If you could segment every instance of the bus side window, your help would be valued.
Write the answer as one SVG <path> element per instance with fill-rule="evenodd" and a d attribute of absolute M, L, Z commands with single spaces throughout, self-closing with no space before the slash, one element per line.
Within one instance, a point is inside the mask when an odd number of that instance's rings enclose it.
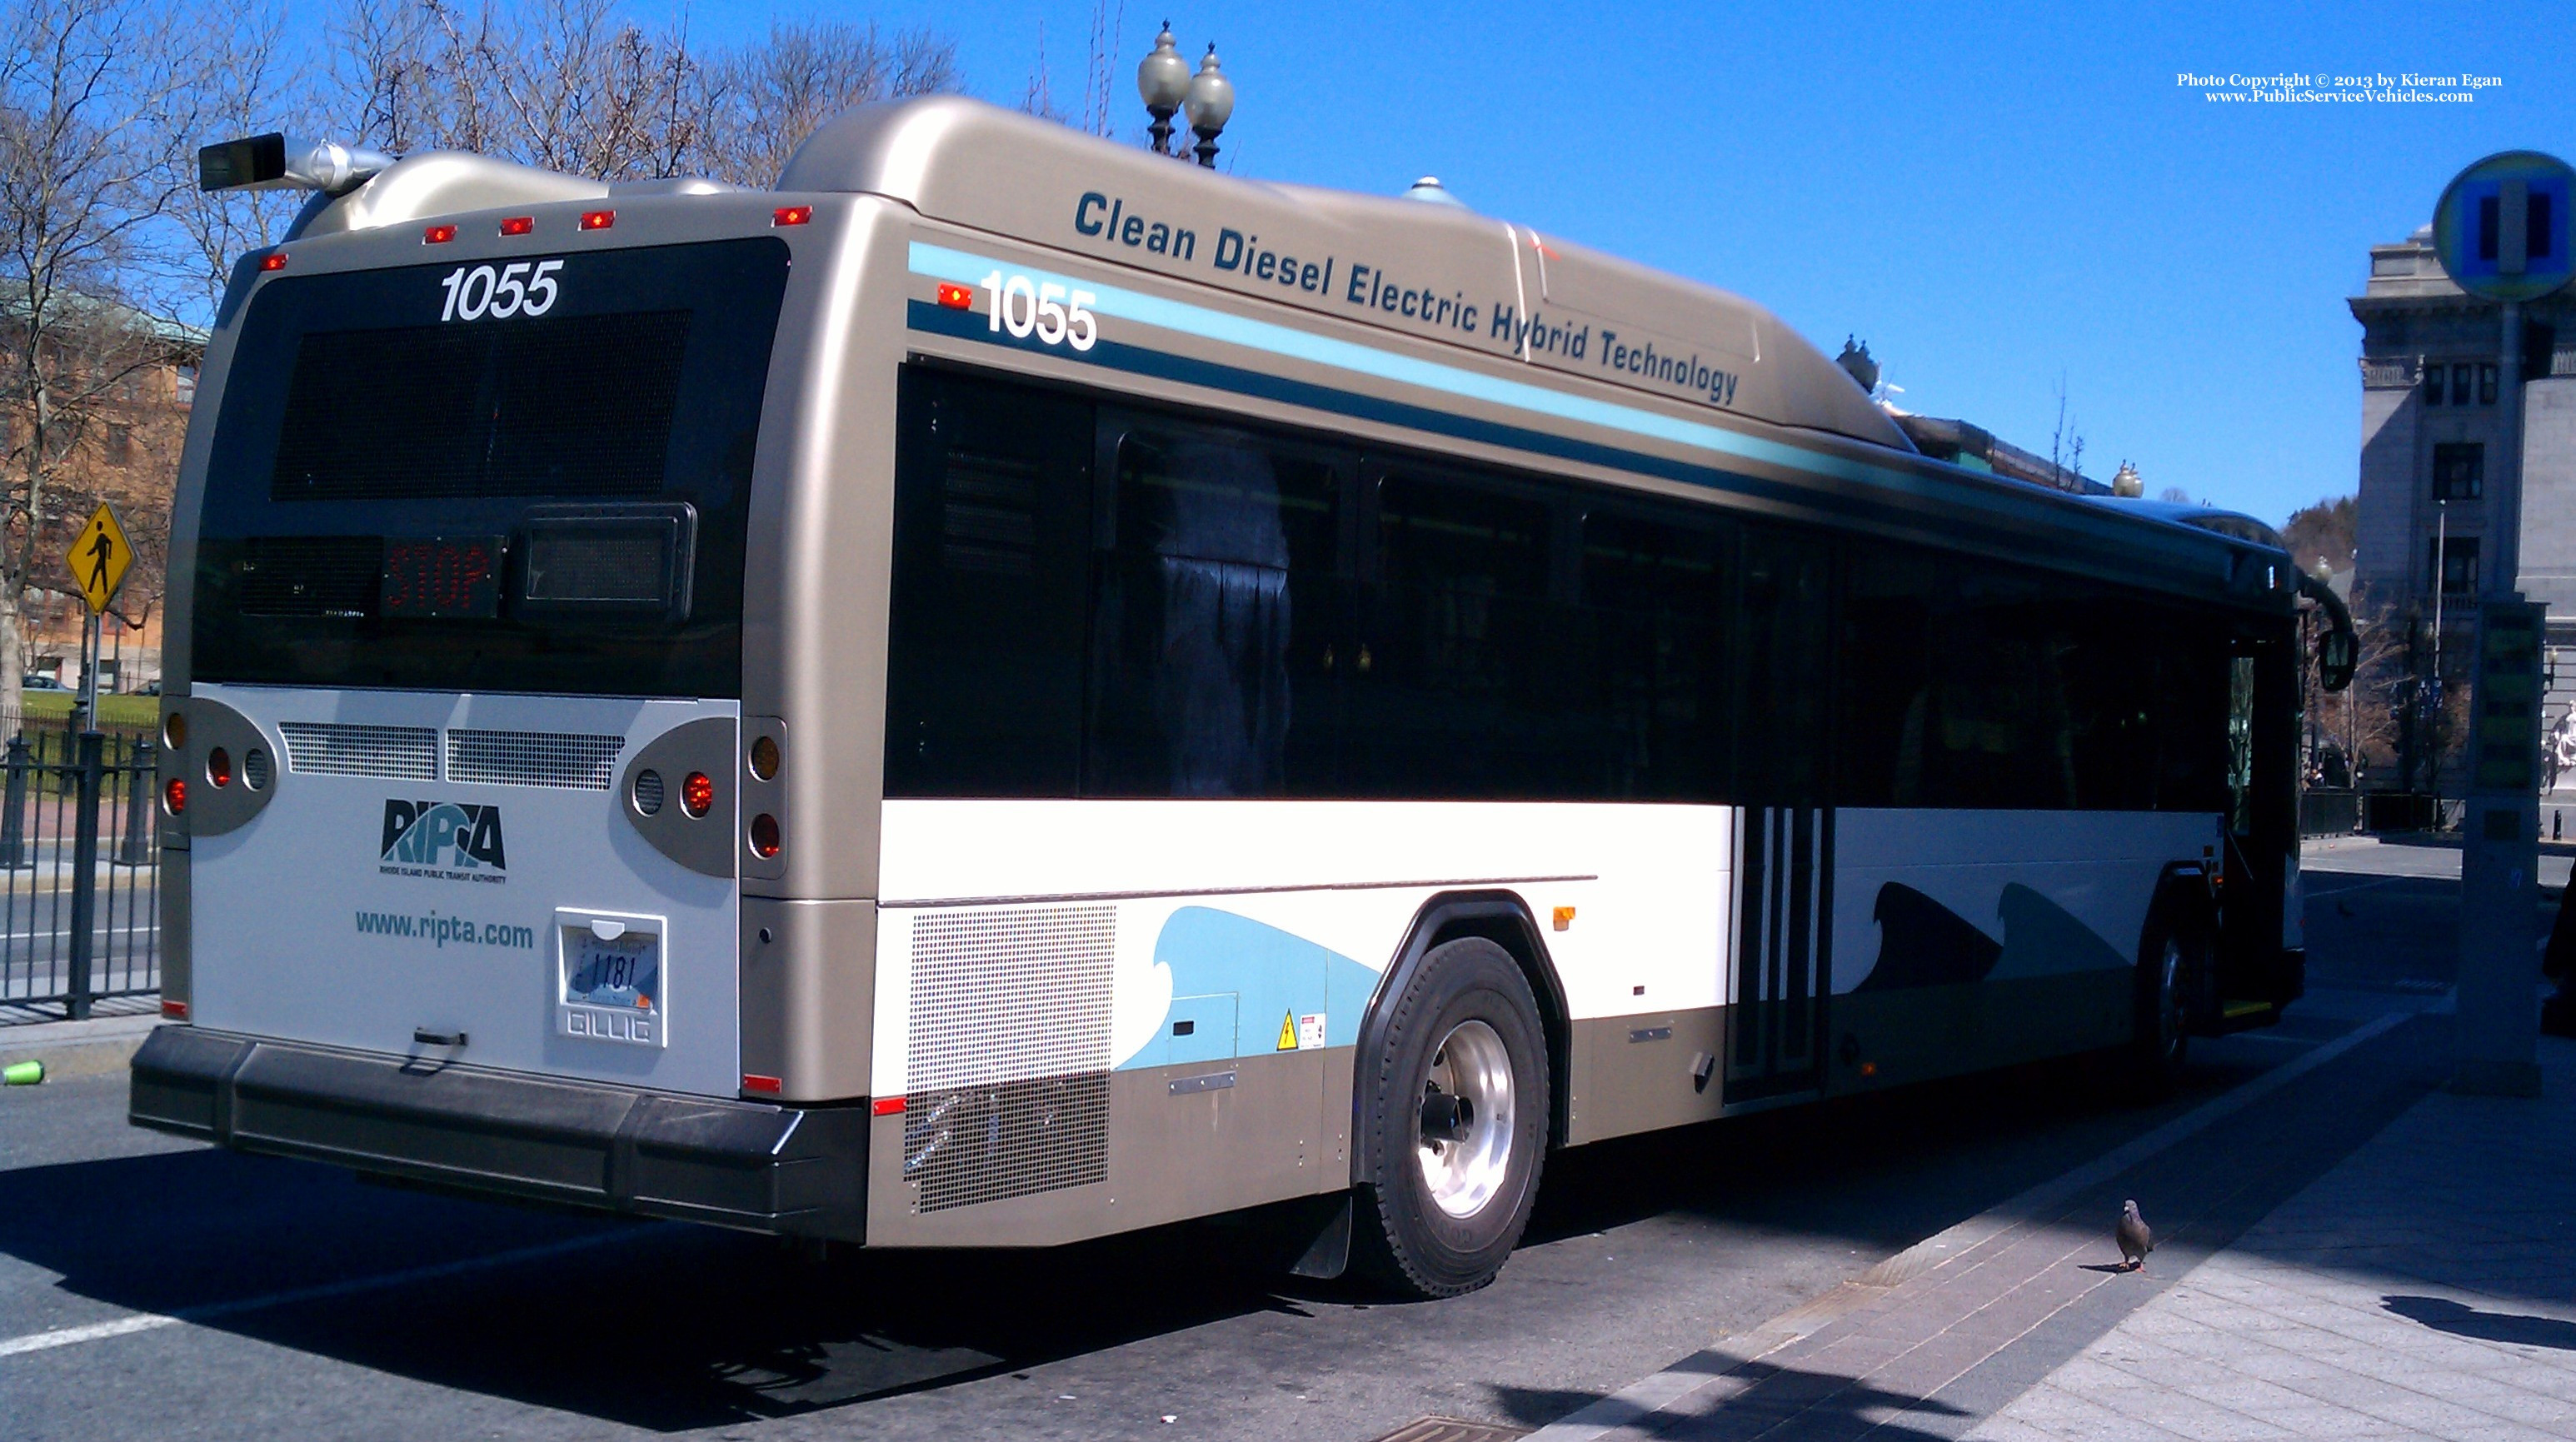
<path fill-rule="evenodd" d="M 1735 794 L 1747 805 L 1808 806 L 1824 804 L 1830 759 L 1831 693 L 1834 667 L 1830 544 L 1822 539 L 1768 527 L 1747 526 L 1743 534 L 1735 613 L 1739 727 Z"/>
<path fill-rule="evenodd" d="M 1882 807 L 1921 805 L 1920 766 L 1908 743 L 1919 744 L 1919 722 L 1908 732 L 1930 692 L 1932 648 L 1929 630 L 1935 577 L 1929 559 L 1907 548 L 1858 541 L 1850 547 L 1842 615 L 1841 677 L 1836 784 L 1841 805 Z"/>
<path fill-rule="evenodd" d="M 1339 476 L 1330 461 L 1249 435 L 1173 422 L 1130 428 L 1113 443 L 1111 536 L 1095 570 L 1084 794 L 1132 797 L 1248 797 L 1331 794 L 1337 715 L 1332 661 L 1338 623 Z"/>
<path fill-rule="evenodd" d="M 1588 795 L 1639 800 L 1707 801 L 1723 796 L 1730 749 L 1725 664 L 1729 532 L 1707 517 L 1647 516 L 1596 508 L 1581 518 L 1580 613 L 1572 652 L 1564 660 L 1567 702 L 1581 735 L 1576 748 L 1584 769 L 1571 780 Z"/>
<path fill-rule="evenodd" d="M 1071 797 L 1079 779 L 1091 406 L 1052 393 L 907 369 L 901 382 L 886 730 L 888 796 Z"/>
<path fill-rule="evenodd" d="M 1351 683 L 1346 755 L 1353 795 L 1433 798 L 1532 798 L 1561 794 L 1568 762 L 1554 724 L 1558 707 L 1550 664 L 1563 617 L 1549 597 L 1551 508 L 1505 485 L 1399 470 L 1381 476 L 1375 488 L 1373 584 Z"/>

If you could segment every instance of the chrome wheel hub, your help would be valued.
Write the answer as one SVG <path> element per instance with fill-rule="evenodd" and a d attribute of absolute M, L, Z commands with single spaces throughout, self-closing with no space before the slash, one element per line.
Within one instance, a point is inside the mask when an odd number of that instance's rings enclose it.
<path fill-rule="evenodd" d="M 1514 1082 L 1510 1056 L 1498 1034 L 1484 1021 L 1468 1020 L 1453 1028 L 1434 1051 L 1417 1119 L 1417 1159 L 1429 1197 L 1448 1216 L 1462 1219 L 1476 1215 L 1501 1191 L 1509 1171 L 1516 1116 Z"/>

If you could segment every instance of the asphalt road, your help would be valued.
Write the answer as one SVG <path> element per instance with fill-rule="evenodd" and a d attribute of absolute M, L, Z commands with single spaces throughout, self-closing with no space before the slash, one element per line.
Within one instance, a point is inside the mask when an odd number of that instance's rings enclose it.
<path fill-rule="evenodd" d="M 2125 1105 L 2082 1064 L 2055 1065 L 1582 1149 L 1554 1159 L 1531 1236 L 1494 1287 L 1450 1303 L 1390 1305 L 1332 1286 L 1291 1286 L 1232 1267 L 1224 1233 L 1190 1227 L 1039 1254 L 863 1254 L 810 1262 L 766 1240 L 677 1226 L 608 1223 L 365 1185 L 333 1169 L 227 1154 L 126 1128 L 121 1078 L 81 1078 L 0 1092 L 0 1435 L 37 1438 L 442 1436 L 581 1437 L 690 1433 L 728 1437 L 1372 1438 L 1426 1413 L 1535 1426 L 1825 1291 L 1899 1250 L 2391 1009 L 2417 1009 L 2448 986 L 2455 881 L 2315 856 L 2307 877 L 2313 996 L 2275 1030 L 2200 1046 L 2184 1095 L 2151 1109 Z"/>

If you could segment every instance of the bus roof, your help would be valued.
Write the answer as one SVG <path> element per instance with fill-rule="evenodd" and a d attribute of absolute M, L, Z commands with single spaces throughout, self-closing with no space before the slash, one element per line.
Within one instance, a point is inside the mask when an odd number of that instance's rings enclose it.
<path fill-rule="evenodd" d="M 870 193 L 901 201 L 929 217 L 1298 307 L 1311 312 L 1628 387 L 1694 406 L 1911 452 L 1912 444 L 1846 373 L 1759 304 L 1456 205 L 1242 179 L 961 97 L 941 96 L 862 108 L 824 126 L 795 154 L 778 182 L 781 191 Z"/>

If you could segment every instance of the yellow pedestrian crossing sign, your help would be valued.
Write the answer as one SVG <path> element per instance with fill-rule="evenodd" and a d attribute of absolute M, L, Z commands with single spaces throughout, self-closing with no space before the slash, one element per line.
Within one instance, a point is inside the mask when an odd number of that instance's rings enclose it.
<path fill-rule="evenodd" d="M 110 505 L 102 502 L 73 541 L 64 559 L 77 589 L 84 595 L 92 615 L 102 614 L 117 592 L 132 562 L 132 548 Z"/>

